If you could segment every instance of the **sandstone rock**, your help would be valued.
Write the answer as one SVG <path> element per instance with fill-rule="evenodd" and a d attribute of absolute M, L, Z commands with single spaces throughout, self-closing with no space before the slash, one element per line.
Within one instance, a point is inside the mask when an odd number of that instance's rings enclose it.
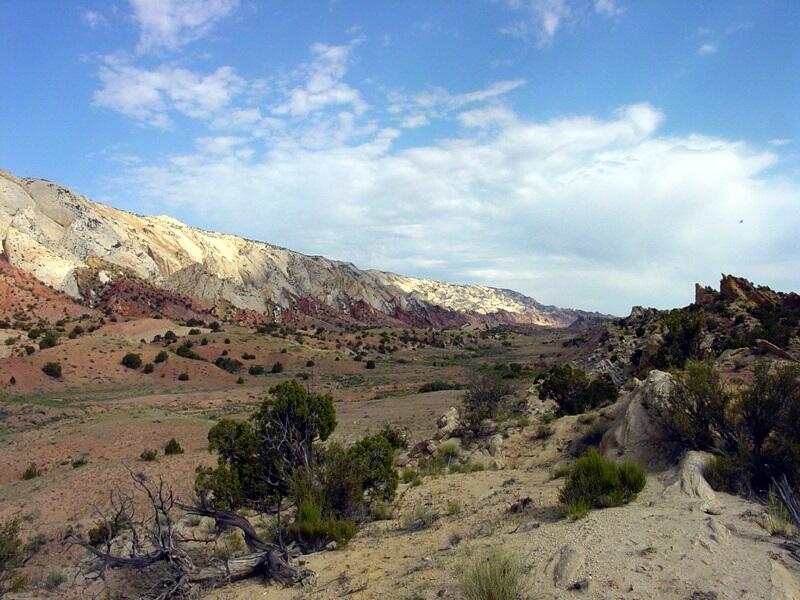
<path fill-rule="evenodd" d="M 437 420 L 438 430 L 436 434 L 436 439 L 447 439 L 456 435 L 461 431 L 462 427 L 458 411 L 455 407 L 451 407 L 448 411 Z"/>
<path fill-rule="evenodd" d="M 653 370 L 642 384 L 624 400 L 616 418 L 601 440 L 600 448 L 606 455 L 625 458 L 653 468 L 663 468 L 668 465 L 660 444 L 666 440 L 666 433 L 654 418 L 654 410 L 663 405 L 674 383 L 673 377 L 667 373 Z"/>
<path fill-rule="evenodd" d="M 664 493 L 670 495 L 678 494 L 685 497 L 698 500 L 700 504 L 701 510 L 710 514 L 718 514 L 721 510 L 715 493 L 706 480 L 704 474 L 711 456 L 707 453 L 698 451 L 688 451 L 677 468 L 673 481 L 669 482 Z"/>
<path fill-rule="evenodd" d="M 756 345 L 759 350 L 765 353 L 773 354 L 774 355 L 787 360 L 794 360 L 794 358 L 787 352 L 771 342 L 767 340 L 761 339 L 756 340 Z"/>

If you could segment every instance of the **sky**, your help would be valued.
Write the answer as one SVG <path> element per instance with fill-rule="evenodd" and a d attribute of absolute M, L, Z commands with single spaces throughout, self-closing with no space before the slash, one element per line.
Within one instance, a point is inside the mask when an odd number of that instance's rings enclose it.
<path fill-rule="evenodd" d="M 549 304 L 627 315 L 632 305 L 675 307 L 692 302 L 694 281 L 716 285 L 721 272 L 737 274 L 782 290 L 800 290 L 800 10 L 795 0 L 672 0 L 427 0 L 423 1 L 283 0 L 0 0 L 0 167 L 18 175 L 55 180 L 97 201 L 142 214 L 168 214 L 196 227 L 227 232 L 372 268 L 449 281 L 512 288 Z"/>

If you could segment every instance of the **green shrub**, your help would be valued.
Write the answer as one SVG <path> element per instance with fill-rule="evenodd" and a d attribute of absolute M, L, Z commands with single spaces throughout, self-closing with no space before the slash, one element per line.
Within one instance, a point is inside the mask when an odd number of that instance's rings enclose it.
<path fill-rule="evenodd" d="M 591 449 L 574 464 L 567 477 L 566 482 L 559 495 L 560 505 L 563 515 L 580 516 L 592 508 L 601 508 L 624 505 L 633 500 L 644 487 L 647 476 L 642 468 L 630 463 L 616 463 L 602 456 L 598 451 Z"/>
<path fill-rule="evenodd" d="M 228 357 L 218 357 L 215 361 L 215 365 L 224 370 L 232 374 L 239 372 L 243 365 L 239 360 Z"/>
<path fill-rule="evenodd" d="M 60 362 L 48 362 L 42 367 L 42 371 L 47 375 L 52 378 L 60 378 L 62 375 L 62 368 Z"/>
<path fill-rule="evenodd" d="M 142 360 L 140 355 L 135 353 L 127 353 L 122 359 L 121 364 L 127 368 L 132 369 L 136 369 L 140 368 L 142 364 Z"/>
<path fill-rule="evenodd" d="M 274 374 L 278 374 L 284 371 L 284 367 L 282 363 L 278 361 L 279 362 L 275 362 L 271 368 L 271 373 Z"/>
<path fill-rule="evenodd" d="M 208 432 L 209 450 L 218 452 L 218 468 L 198 471 L 198 489 L 213 492 L 215 503 L 222 497 L 233 504 L 223 504 L 224 509 L 246 506 L 256 509 L 271 505 L 275 500 L 287 494 L 296 469 L 314 463 L 314 443 L 325 441 L 337 425 L 331 395 L 313 394 L 296 381 L 288 381 L 272 387 L 268 398 L 262 401 L 260 408 L 247 422 L 222 419 Z M 218 493 L 229 485 L 233 492 Z M 272 481 L 275 485 L 265 484 Z"/>
<path fill-rule="evenodd" d="M 434 381 L 427 383 L 423 384 L 418 390 L 419 393 L 424 393 L 437 391 L 452 390 L 458 390 L 463 388 L 463 385 L 456 383 L 447 382 L 443 381 Z"/>
<path fill-rule="evenodd" d="M 263 366 L 259 365 L 253 365 L 249 367 L 248 372 L 250 375 L 255 376 L 263 375 L 265 373 L 265 369 Z"/>
<path fill-rule="evenodd" d="M 682 448 L 693 448 L 707 450 L 715 448 L 718 444 L 732 437 L 732 425 L 727 413 L 731 398 L 722 386 L 719 375 L 711 362 L 688 361 L 686 372 L 678 378 L 664 402 L 654 406 L 657 418 L 676 443 Z"/>
<path fill-rule="evenodd" d="M 201 356 L 195 353 L 191 348 L 192 346 L 190 342 L 186 342 L 178 347 L 175 351 L 176 354 L 181 357 L 194 360 L 204 360 Z"/>
<path fill-rule="evenodd" d="M 682 447 L 714 450 L 717 455 L 708 466 L 707 475 L 712 487 L 734 493 L 763 495 L 767 493 L 773 479 L 779 479 L 785 475 L 793 487 L 798 485 L 800 473 L 800 369 L 792 365 L 772 368 L 765 361 L 756 365 L 752 383 L 739 391 L 738 397 L 725 391 L 720 382 L 718 373 L 709 365 L 702 363 L 689 363 L 687 371 L 659 415 L 661 421 Z"/>
<path fill-rule="evenodd" d="M 367 360 L 365 364 L 366 369 L 375 369 L 376 367 L 376 362 L 373 360 Z"/>
<path fill-rule="evenodd" d="M 521 560 L 512 554 L 502 549 L 496 548 L 476 558 L 462 567 L 459 579 L 460 588 L 465 600 L 516 600 L 522 597 L 525 590 L 524 578 L 526 570 Z"/>
<path fill-rule="evenodd" d="M 156 363 L 162 363 L 167 361 L 169 355 L 167 351 L 162 350 L 155 356 L 154 361 Z"/>
<path fill-rule="evenodd" d="M 312 360 L 308 360 L 305 365 L 306 368 L 310 368 L 315 366 L 315 362 Z"/>
<path fill-rule="evenodd" d="M 157 450 L 153 449 L 144 449 L 140 455 L 140 459 L 147 462 L 151 462 L 157 460 Z"/>
<path fill-rule="evenodd" d="M 173 436 L 167 443 L 164 448 L 164 455 L 176 455 L 185 453 L 183 449 L 177 440 Z"/>
<path fill-rule="evenodd" d="M 189 380 L 189 376 L 188 373 L 184 372 L 180 374 L 179 373 L 178 380 L 181 381 L 187 381 Z"/>
<path fill-rule="evenodd" d="M 51 333 L 47 333 L 39 342 L 39 348 L 43 350 L 54 347 L 58 344 L 58 335 Z"/>
<path fill-rule="evenodd" d="M 689 359 L 702 360 L 704 356 L 702 345 L 704 334 L 707 328 L 705 318 L 702 313 L 689 309 L 675 309 L 661 316 L 662 342 L 655 353 L 646 364 L 639 366 L 646 368 L 651 366 L 658 369 L 683 368 Z"/>
<path fill-rule="evenodd" d="M 583 370 L 566 365 L 556 365 L 548 371 L 541 384 L 541 398 L 553 400 L 559 407 L 559 413 L 563 415 L 578 414 L 616 402 L 618 395 L 618 390 L 611 382 L 601 378 L 590 380 Z"/>
<path fill-rule="evenodd" d="M 21 477 L 22 480 L 30 480 L 35 478 L 43 474 L 36 464 L 36 463 L 32 462 L 28 466 L 23 473 Z"/>

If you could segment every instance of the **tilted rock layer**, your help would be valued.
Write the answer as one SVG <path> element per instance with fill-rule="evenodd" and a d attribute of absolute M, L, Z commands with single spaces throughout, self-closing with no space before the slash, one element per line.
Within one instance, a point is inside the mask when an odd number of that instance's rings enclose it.
<path fill-rule="evenodd" d="M 593 318 L 600 315 L 542 305 L 530 298 L 512 291 L 482 286 L 457 285 L 372 270 L 360 270 L 352 264 L 299 253 L 264 243 L 190 227 L 168 216 L 141 216 L 102 205 L 47 180 L 21 179 L 0 170 L 0 235 L 2 254 L 8 262 L 54 288 L 92 304 L 98 304 L 111 285 L 123 278 L 189 298 L 207 309 L 227 308 L 261 314 L 278 319 L 286 312 L 323 307 L 357 321 L 391 321 L 419 325 L 459 325 L 474 321 L 493 323 L 525 323 L 553 327 L 565 327 L 580 317 Z"/>

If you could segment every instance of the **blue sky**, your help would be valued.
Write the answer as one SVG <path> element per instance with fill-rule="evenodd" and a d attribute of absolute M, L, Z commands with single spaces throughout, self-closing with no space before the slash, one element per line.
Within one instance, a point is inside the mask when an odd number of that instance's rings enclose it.
<path fill-rule="evenodd" d="M 453 281 L 511 287 L 549 303 L 626 314 L 632 304 L 675 306 L 690 302 L 693 282 L 714 283 L 723 270 L 784 289 L 800 289 L 800 170 L 798 166 L 800 87 L 800 11 L 793 1 L 474 0 L 409 2 L 194 0 L 67 1 L 1 1 L 0 18 L 0 166 L 19 175 L 51 179 L 113 206 L 148 214 L 169 214 L 196 226 L 225 231 L 374 268 Z"/>

